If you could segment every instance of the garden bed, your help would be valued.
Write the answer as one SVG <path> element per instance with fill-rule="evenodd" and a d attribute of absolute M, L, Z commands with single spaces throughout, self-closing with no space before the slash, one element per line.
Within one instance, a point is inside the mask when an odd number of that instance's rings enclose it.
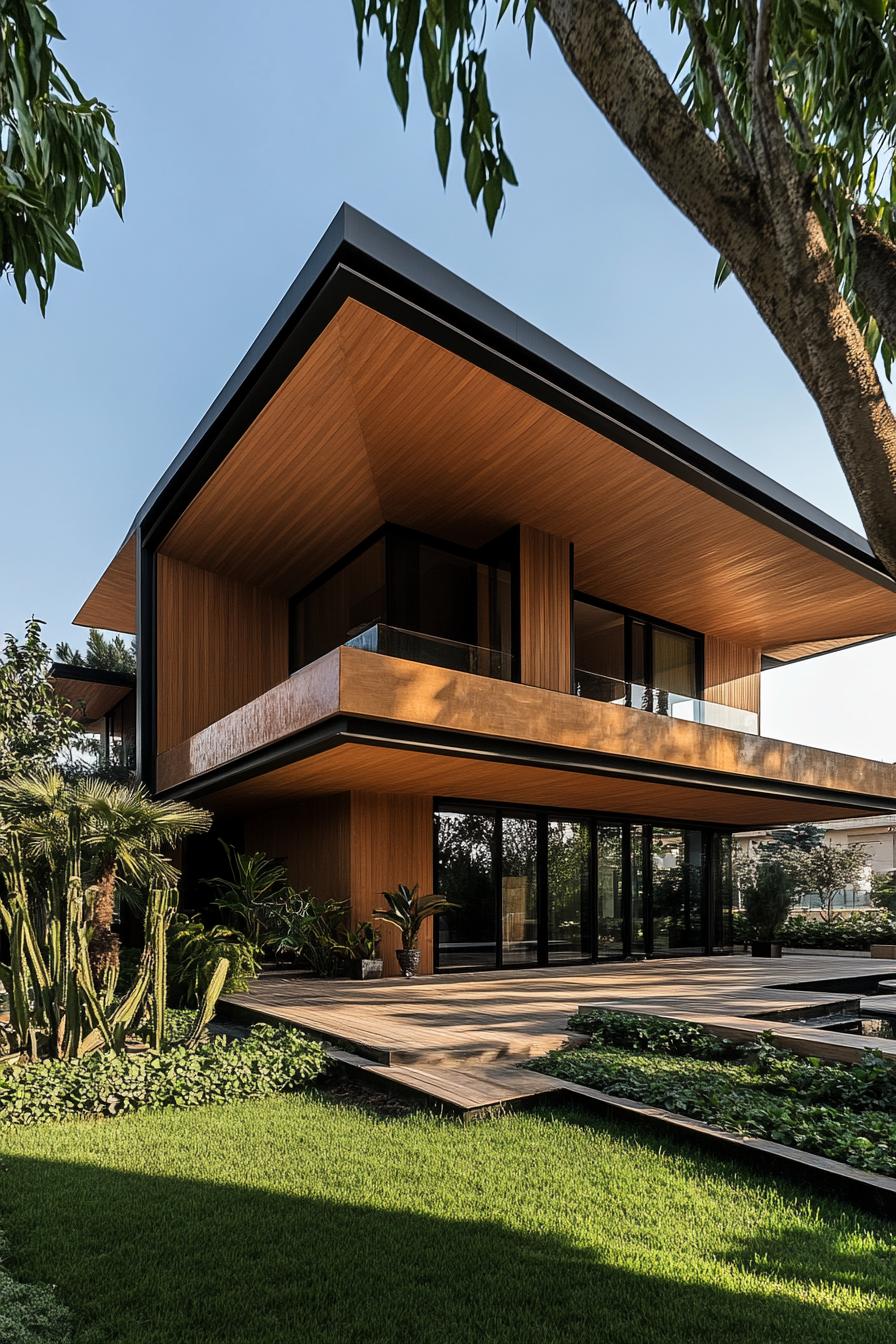
<path fill-rule="evenodd" d="M 877 1174 L 896 1176 L 896 1067 L 870 1049 L 861 1063 L 845 1065 L 795 1057 L 762 1038 L 752 1043 L 736 1043 L 715 1036 L 695 1024 L 598 1010 L 573 1016 L 569 1028 L 591 1036 L 591 1044 L 576 1050 L 557 1051 L 529 1063 L 528 1067 L 601 1092 L 658 1107 L 742 1135 L 772 1141 Z"/>
<path fill-rule="evenodd" d="M 174 1019 L 172 1034 L 160 1052 L 137 1048 L 121 1054 L 98 1052 L 74 1061 L 48 1060 L 35 1063 L 0 1067 L 0 1124 L 21 1125 L 86 1116 L 107 1117 L 141 1109 L 215 1104 L 293 1091 L 319 1077 L 327 1063 L 323 1047 L 294 1028 L 258 1024 L 239 1040 L 217 1035 L 190 1049 L 178 1039 L 192 1013 L 170 1014 Z"/>

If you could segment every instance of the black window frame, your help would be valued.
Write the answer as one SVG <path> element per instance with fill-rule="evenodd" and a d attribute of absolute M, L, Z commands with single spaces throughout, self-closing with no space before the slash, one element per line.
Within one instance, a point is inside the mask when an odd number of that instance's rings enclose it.
<path fill-rule="evenodd" d="M 718 840 L 732 837 L 736 828 L 683 818 L 649 817 L 538 804 L 488 801 L 437 796 L 433 800 L 433 873 L 438 874 L 439 859 L 436 815 L 439 811 L 470 812 L 495 817 L 492 846 L 495 958 L 492 966 L 439 967 L 439 921 L 437 917 L 433 932 L 433 972 L 467 974 L 504 969 L 501 930 L 501 839 L 503 814 L 531 817 L 538 822 L 538 960 L 511 969 L 555 968 L 639 959 L 668 959 L 669 953 L 656 954 L 653 945 L 653 903 L 652 828 L 691 830 L 702 834 L 701 893 L 704 940 L 699 952 L 686 952 L 681 955 L 710 955 L 717 949 L 725 950 L 724 933 L 729 932 L 730 912 L 717 911 L 712 889 L 722 879 Z M 590 956 L 551 961 L 546 957 L 547 899 L 546 835 L 548 818 L 583 821 L 588 825 L 590 838 L 589 905 Z M 604 824 L 622 826 L 621 865 L 624 887 L 622 951 L 612 956 L 599 956 L 599 926 L 597 900 L 599 827 Z M 641 878 L 644 903 L 644 952 L 632 952 L 633 923 L 632 918 L 632 826 L 643 827 Z"/>
<path fill-rule="evenodd" d="M 307 665 L 299 662 L 296 635 L 295 609 L 305 600 L 371 547 L 381 541 L 385 541 L 385 598 L 384 625 L 400 626 L 403 622 L 398 619 L 397 600 L 402 584 L 408 580 L 406 571 L 397 560 L 406 545 L 427 546 L 475 563 L 505 568 L 509 571 L 511 584 L 511 630 L 510 635 L 511 681 L 519 681 L 520 646 L 519 597 L 519 545 L 513 541 L 518 529 L 503 533 L 479 547 L 468 547 L 419 530 L 386 522 L 378 527 L 288 598 L 288 671 L 290 675 Z"/>
<path fill-rule="evenodd" d="M 691 638 L 695 641 L 695 699 L 701 700 L 705 699 L 705 635 L 701 632 L 612 602 L 577 589 L 573 589 L 572 646 L 572 668 L 578 668 L 575 646 L 575 603 L 579 602 L 613 612 L 624 617 L 624 681 L 629 684 L 643 684 L 633 674 L 632 639 L 632 625 L 637 621 L 645 626 L 644 673 L 644 684 L 651 689 L 658 689 L 653 684 L 653 630 L 659 629 Z"/>

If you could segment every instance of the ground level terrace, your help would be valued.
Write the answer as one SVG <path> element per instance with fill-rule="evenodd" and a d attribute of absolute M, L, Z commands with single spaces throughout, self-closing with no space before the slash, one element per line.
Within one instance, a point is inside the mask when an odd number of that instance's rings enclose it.
<path fill-rule="evenodd" d="M 896 977 L 893 961 L 831 956 L 788 956 L 779 961 L 733 956 L 519 970 L 376 982 L 324 981 L 291 974 L 266 974 L 245 994 L 228 996 L 222 1003 L 225 1014 L 293 1023 L 378 1062 L 385 1076 L 427 1090 L 415 1071 L 426 1070 L 431 1094 L 451 1084 L 452 1075 L 464 1073 L 463 1087 L 475 1090 L 480 1081 L 510 1087 L 511 1065 L 569 1042 L 568 1017 L 581 1006 L 596 1006 L 695 1021 L 731 1038 L 748 1039 L 772 1028 L 778 1043 L 803 1054 L 843 1060 L 855 1059 L 868 1044 L 896 1059 L 896 1040 L 855 1038 L 792 1021 L 863 999 L 854 980 Z M 866 1003 L 896 1011 L 896 998 L 875 997 Z M 802 988 L 823 982 L 831 988 Z"/>

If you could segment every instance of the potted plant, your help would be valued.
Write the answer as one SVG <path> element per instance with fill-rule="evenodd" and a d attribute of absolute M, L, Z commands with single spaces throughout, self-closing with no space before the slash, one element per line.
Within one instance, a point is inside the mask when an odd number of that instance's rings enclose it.
<path fill-rule="evenodd" d="M 750 935 L 751 951 L 754 957 L 781 957 L 783 945 L 780 938 L 792 905 L 794 890 L 794 875 L 789 865 L 776 861 L 761 861 L 752 867 L 744 881 L 743 894 L 744 917 Z"/>
<path fill-rule="evenodd" d="M 415 975 L 419 967 L 420 953 L 418 945 L 420 932 L 424 923 L 429 919 L 454 907 L 454 903 L 436 894 L 419 895 L 417 883 L 411 888 L 404 884 L 399 884 L 395 890 L 382 893 L 388 909 L 373 911 L 374 915 L 397 928 L 400 932 L 402 945 L 395 953 L 403 975 L 409 978 Z"/>
<path fill-rule="evenodd" d="M 374 923 L 370 921 L 363 921 L 345 934 L 345 948 L 352 978 L 360 980 L 382 979 L 383 963 L 378 954 L 379 934 Z"/>

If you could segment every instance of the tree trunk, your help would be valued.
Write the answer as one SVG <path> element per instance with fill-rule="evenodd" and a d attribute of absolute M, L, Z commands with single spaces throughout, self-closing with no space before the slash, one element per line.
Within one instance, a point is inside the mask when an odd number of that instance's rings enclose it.
<path fill-rule="evenodd" d="M 808 206 L 778 122 L 767 67 L 757 66 L 754 107 L 756 158 L 753 174 L 734 164 L 690 115 L 617 0 L 535 0 L 576 79 L 655 182 L 725 258 L 817 404 L 854 497 L 870 542 L 883 566 L 896 578 L 896 424 L 859 330 L 843 298 L 818 219 Z M 896 251 L 886 259 L 896 273 Z"/>
<path fill-rule="evenodd" d="M 854 215 L 857 251 L 855 286 L 859 298 L 876 320 L 882 335 L 889 344 L 896 349 L 896 244 L 881 235 L 859 215 Z"/>
<path fill-rule="evenodd" d="M 102 989 L 106 984 L 110 975 L 118 972 L 120 939 L 112 930 L 115 912 L 115 900 L 117 867 L 114 858 L 104 862 L 94 886 L 91 919 L 92 932 L 88 948 L 90 964 L 97 989 Z"/>

